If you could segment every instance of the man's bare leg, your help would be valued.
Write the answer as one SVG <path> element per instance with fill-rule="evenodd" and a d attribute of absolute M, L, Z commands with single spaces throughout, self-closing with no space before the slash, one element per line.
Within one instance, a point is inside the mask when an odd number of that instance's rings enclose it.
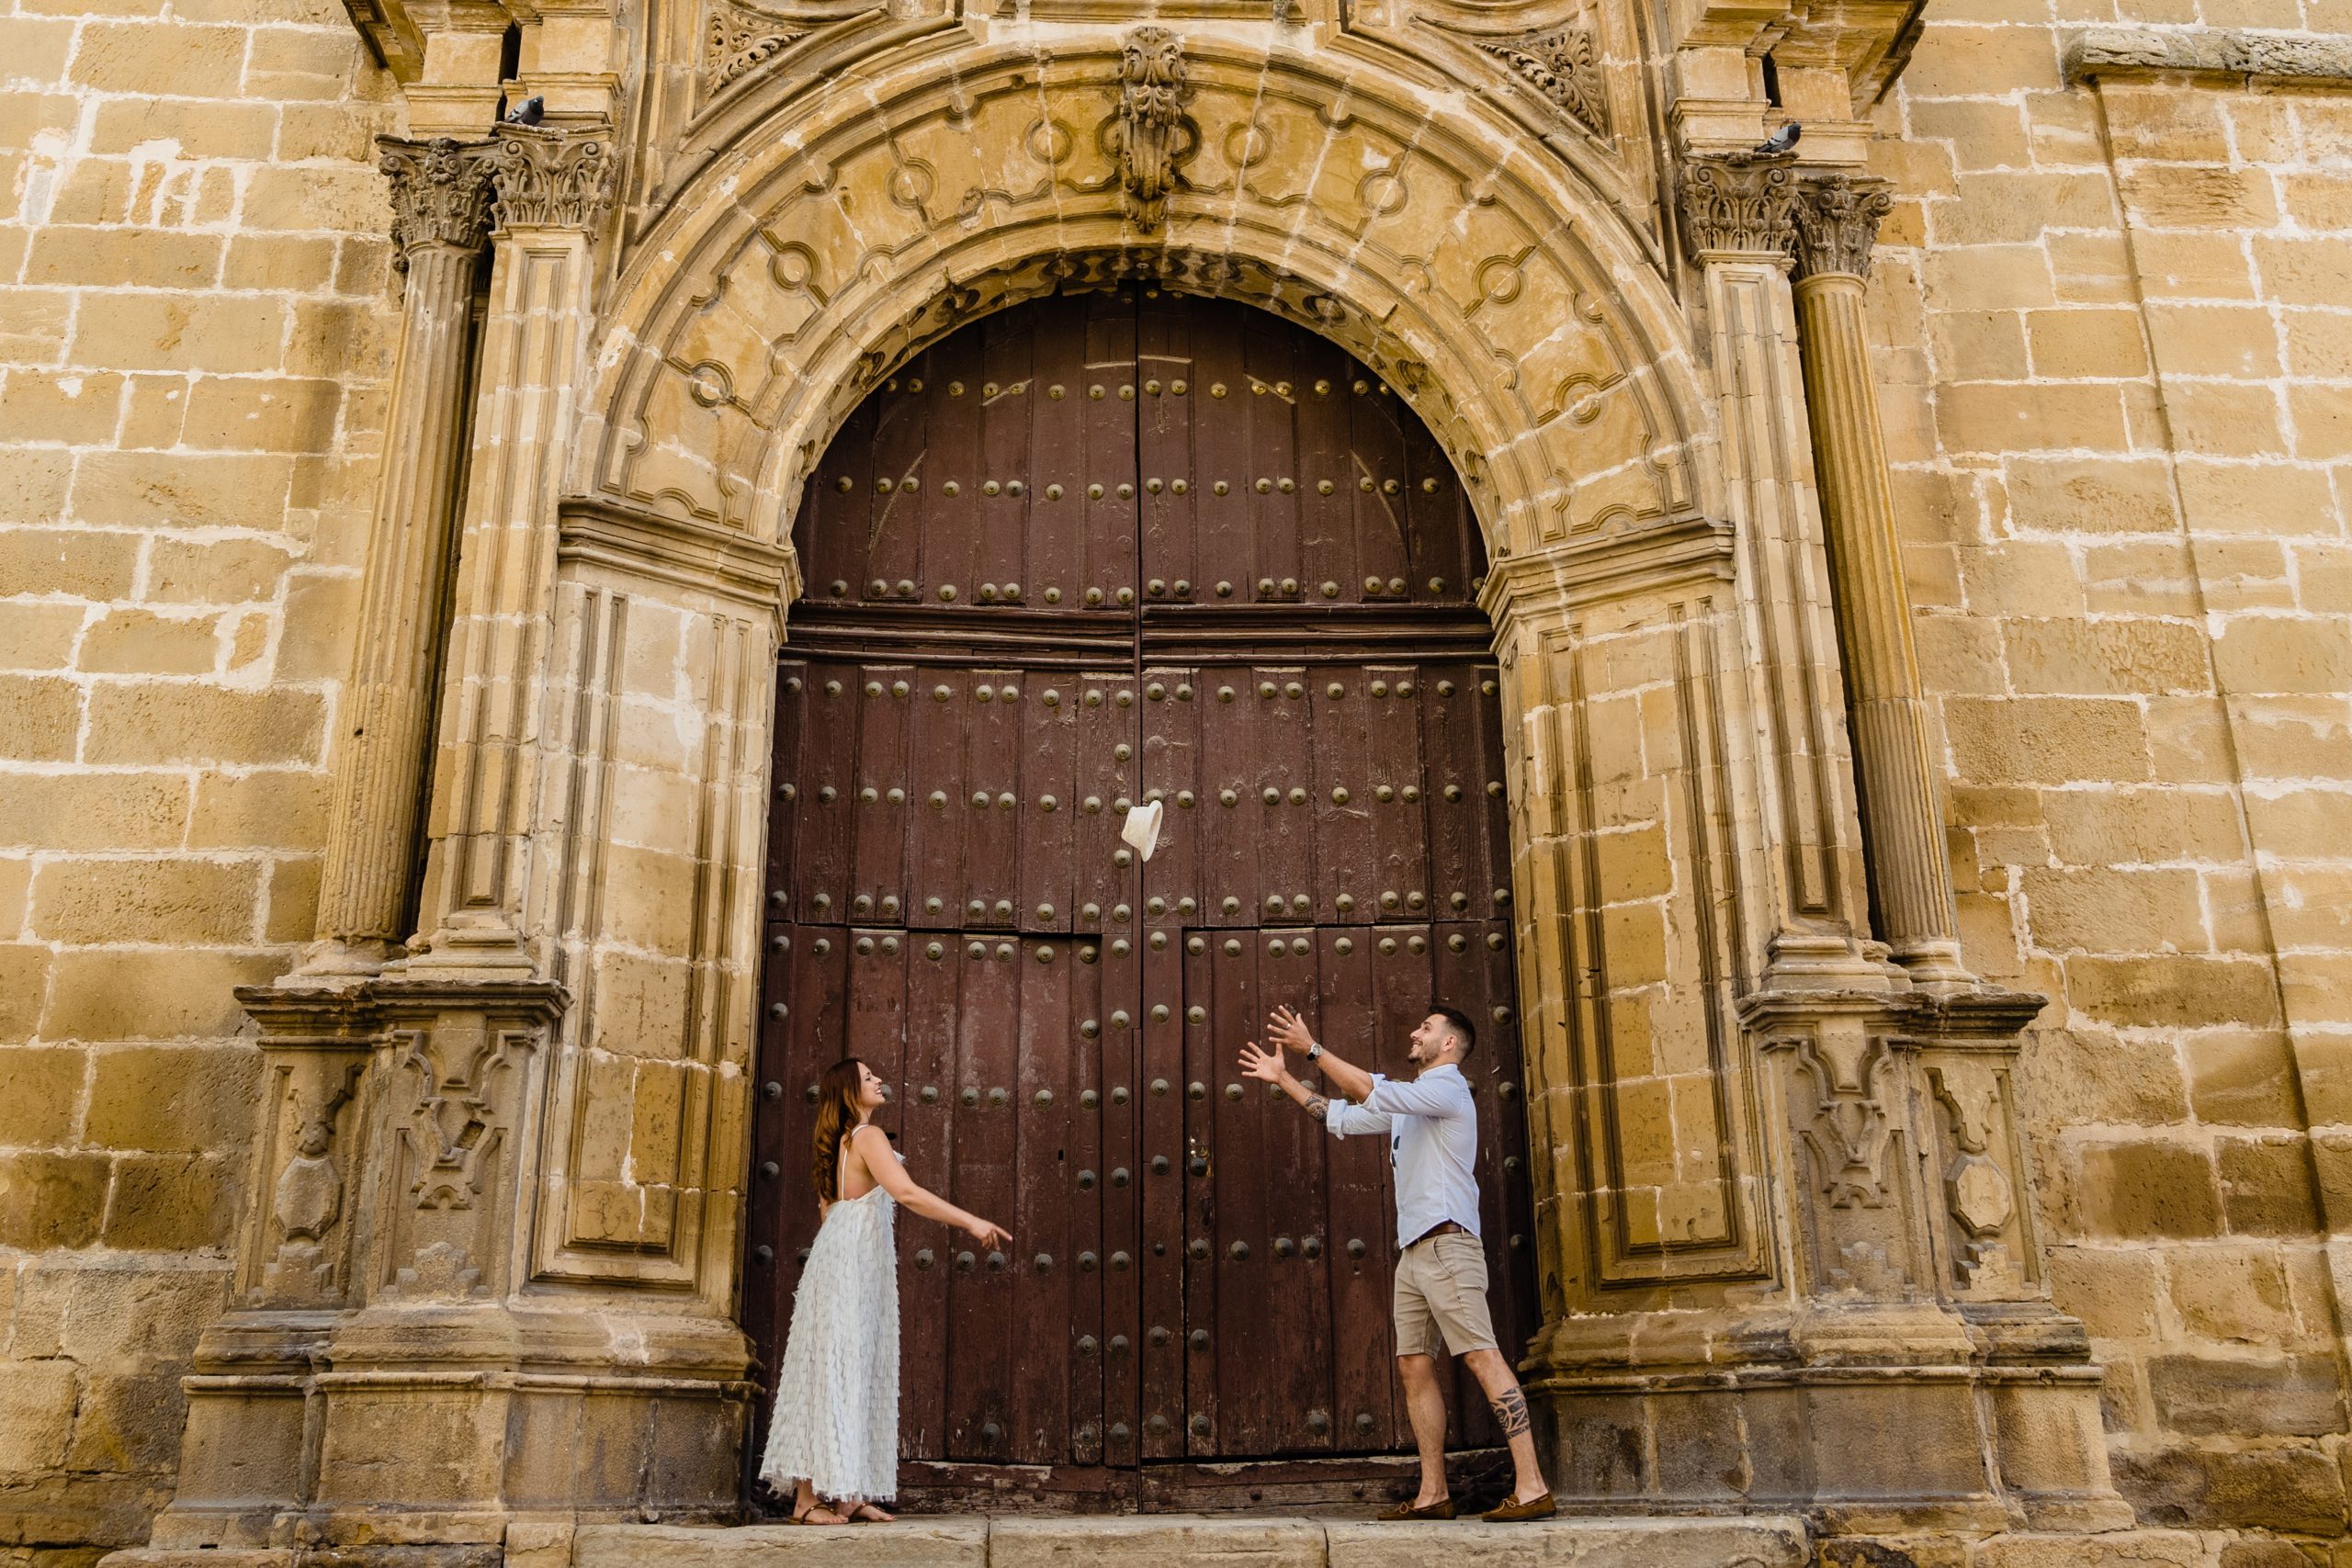
<path fill-rule="evenodd" d="M 1541 1471 L 1532 1437 L 1526 1398 L 1509 1363 L 1497 1349 L 1483 1349 L 1467 1353 L 1463 1359 L 1487 1396 L 1498 1427 L 1506 1437 L 1517 1475 L 1512 1501 L 1525 1503 L 1550 1493 Z"/>
<path fill-rule="evenodd" d="M 1445 1500 L 1450 1495 L 1444 1471 L 1443 1453 L 1446 1415 L 1436 1363 L 1431 1355 L 1399 1355 L 1396 1360 L 1406 1394 L 1408 1417 L 1416 1439 L 1420 1469 L 1420 1486 L 1413 1506 L 1425 1509 Z"/>

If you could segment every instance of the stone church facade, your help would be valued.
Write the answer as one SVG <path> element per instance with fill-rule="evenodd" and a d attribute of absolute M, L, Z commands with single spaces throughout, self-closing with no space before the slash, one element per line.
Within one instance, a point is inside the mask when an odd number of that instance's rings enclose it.
<path fill-rule="evenodd" d="M 1522 1367 L 1570 1512 L 1797 1517 L 1824 1562 L 2161 1562 L 2235 1568 L 2352 1560 L 2352 19 L 2324 0 L 1626 5 L 1615 0 L 18 0 L 0 38 L 0 1543 L 25 1562 L 84 1564 L 115 1550 L 567 1561 L 579 1525 L 739 1517 L 761 1371 L 743 1329 L 769 1281 L 749 1222 L 776 979 L 778 658 L 823 600 L 955 599 L 952 581 L 804 582 L 807 526 L 837 431 L 956 333 L 1103 297 L 1228 300 L 1340 349 L 1435 442 L 1476 522 L 1508 825 L 1509 1033 L 1534 1312 Z M 1097 1435 L 1082 1466 L 1107 1472 L 1190 1452 L 1175 1426 Z"/>

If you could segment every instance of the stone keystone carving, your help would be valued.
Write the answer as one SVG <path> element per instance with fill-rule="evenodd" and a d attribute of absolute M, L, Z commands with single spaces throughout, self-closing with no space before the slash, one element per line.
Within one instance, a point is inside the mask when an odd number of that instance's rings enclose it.
<path fill-rule="evenodd" d="M 377 138 L 380 172 L 389 178 L 393 212 L 391 236 L 395 248 L 394 267 L 405 272 L 410 250 L 422 245 L 441 244 L 469 251 L 479 248 L 487 233 L 492 190 L 489 157 L 492 142 L 463 142 L 446 137 L 421 141 L 386 136 Z"/>
<path fill-rule="evenodd" d="M 1695 256 L 1713 253 L 1787 254 L 1792 241 L 1792 209 L 1797 193 L 1792 158 L 1785 155 L 1733 154 L 1690 158 L 1683 166 L 1679 194 L 1685 220 L 1686 240 Z"/>
<path fill-rule="evenodd" d="M 1473 40 L 1478 49 L 1502 62 L 1566 115 L 1595 134 L 1606 138 L 1610 132 L 1597 44 L 1592 31 L 1570 26 L 1510 39 Z"/>
<path fill-rule="evenodd" d="M 717 92 L 808 34 L 808 28 L 790 26 L 778 17 L 722 0 L 714 0 L 707 23 L 703 65 L 707 91 Z"/>
<path fill-rule="evenodd" d="M 501 228 L 526 227 L 594 228 L 612 199 L 616 169 L 608 142 L 600 135 L 576 135 L 517 126 L 500 126 L 488 154 L 496 191 L 496 217 Z"/>
<path fill-rule="evenodd" d="M 1827 273 L 1867 277 L 1876 234 L 1892 204 L 1890 181 L 1832 173 L 1813 175 L 1799 182 L 1793 203 L 1795 276 L 1799 279 Z"/>
<path fill-rule="evenodd" d="M 1123 187 L 1139 220 L 1149 227 L 1163 222 L 1167 197 L 1182 181 L 1181 165 L 1196 153 L 1201 133 L 1183 109 L 1191 96 L 1180 38 L 1168 28 L 1142 26 L 1127 34 L 1123 45 L 1120 105 L 1103 127 L 1102 144 L 1115 160 Z"/>

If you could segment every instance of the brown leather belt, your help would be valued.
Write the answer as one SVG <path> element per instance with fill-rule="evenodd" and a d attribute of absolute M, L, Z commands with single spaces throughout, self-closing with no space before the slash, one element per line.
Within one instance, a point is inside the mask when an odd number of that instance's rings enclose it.
<path fill-rule="evenodd" d="M 1465 1227 L 1453 1221 L 1442 1222 L 1421 1234 L 1410 1245 L 1417 1245 L 1420 1242 L 1439 1235 L 1457 1234 L 1468 1234 Z"/>

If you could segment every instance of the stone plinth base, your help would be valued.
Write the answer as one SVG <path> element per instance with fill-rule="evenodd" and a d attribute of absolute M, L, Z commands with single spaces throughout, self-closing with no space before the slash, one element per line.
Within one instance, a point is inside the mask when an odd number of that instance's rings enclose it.
<path fill-rule="evenodd" d="M 496 1559 L 523 1518 L 725 1520 L 737 1515 L 747 1385 L 741 1334 L 732 1325 L 698 1319 L 447 1303 L 304 1322 L 284 1314 L 232 1314 L 206 1333 L 187 1385 L 189 1400 L 178 1495 L 153 1527 L 153 1549 L 395 1548 Z M 611 1341 L 626 1335 L 633 1360 L 613 1365 Z M 225 1554 L 206 1549 L 204 1562 L 225 1568 Z"/>
<path fill-rule="evenodd" d="M 2111 1483 L 2098 1403 L 2101 1377 L 2073 1319 L 2011 1307 L 1982 1323 L 1933 1308 L 1895 1304 L 1849 1310 L 1631 1314 L 1603 1322 L 1569 1320 L 1546 1332 L 1526 1369 L 1528 1387 L 1545 1420 L 1550 1475 L 1565 1507 L 1606 1514 L 1764 1509 L 1799 1513 L 1826 1534 L 1923 1530 L 1976 1535 L 2019 1530 L 2104 1531 L 2130 1528 L 2134 1517 Z"/>

